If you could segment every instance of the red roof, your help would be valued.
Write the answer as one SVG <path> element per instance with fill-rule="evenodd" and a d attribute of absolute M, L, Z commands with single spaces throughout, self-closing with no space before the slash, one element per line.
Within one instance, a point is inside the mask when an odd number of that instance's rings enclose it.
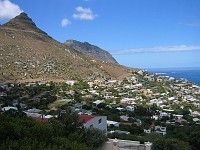
<path fill-rule="evenodd" d="M 48 118 L 44 118 L 36 117 L 32 117 L 32 119 L 44 122 L 48 122 Z"/>
<path fill-rule="evenodd" d="M 135 122 L 133 123 L 137 126 L 141 126 L 141 123 L 139 122 Z"/>
<path fill-rule="evenodd" d="M 135 124 L 137 126 L 141 126 L 141 123 L 137 122 L 132 123 L 126 122 L 120 122 L 120 124 L 132 126 L 130 125 Z"/>
<path fill-rule="evenodd" d="M 83 122 L 87 122 L 92 119 L 96 117 L 97 116 L 89 115 L 81 114 L 83 115 L 79 115 L 79 119 L 85 121 Z"/>
<path fill-rule="evenodd" d="M 187 122 L 188 121 L 182 118 L 178 119 L 177 118 L 176 122 L 183 123 Z"/>

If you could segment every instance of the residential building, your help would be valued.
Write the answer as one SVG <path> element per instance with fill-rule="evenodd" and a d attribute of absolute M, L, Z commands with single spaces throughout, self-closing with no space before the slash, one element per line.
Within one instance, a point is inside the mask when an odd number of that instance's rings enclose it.
<path fill-rule="evenodd" d="M 89 115 L 81 114 L 80 116 L 79 114 L 79 119 L 84 121 L 84 127 L 87 128 L 95 128 L 100 130 L 104 132 L 105 133 L 107 133 L 107 116 L 99 116 Z"/>
<path fill-rule="evenodd" d="M 111 126 L 112 125 L 116 127 L 119 127 L 119 122 L 107 120 L 107 126 Z"/>

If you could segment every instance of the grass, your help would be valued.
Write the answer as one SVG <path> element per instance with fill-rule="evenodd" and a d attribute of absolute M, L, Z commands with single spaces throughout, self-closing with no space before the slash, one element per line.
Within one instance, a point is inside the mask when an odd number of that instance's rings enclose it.
<path fill-rule="evenodd" d="M 50 108 L 56 107 L 57 108 L 62 106 L 66 104 L 67 103 L 69 102 L 63 101 L 56 101 L 49 105 Z"/>

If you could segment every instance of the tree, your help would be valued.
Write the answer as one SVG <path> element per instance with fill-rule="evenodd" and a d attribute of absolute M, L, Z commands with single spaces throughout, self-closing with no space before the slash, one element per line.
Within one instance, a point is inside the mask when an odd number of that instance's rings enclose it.
<path fill-rule="evenodd" d="M 83 137 L 84 141 L 85 144 L 91 146 L 91 147 L 96 148 L 103 144 L 107 139 L 106 135 L 100 130 L 93 128 L 89 128 L 91 129 L 85 129 Z"/>
<path fill-rule="evenodd" d="M 156 150 L 191 150 L 191 148 L 188 142 L 186 142 L 176 139 L 158 139 L 160 140 L 156 140 L 153 144 L 153 149 Z"/>
<path fill-rule="evenodd" d="M 13 109 L 11 109 L 7 111 L 3 114 L 5 114 L 12 117 L 23 117 L 27 116 L 26 113 L 25 113 L 21 110 L 18 111 Z"/>
<path fill-rule="evenodd" d="M 44 122 L 36 121 L 31 118 L 27 117 L 9 116 L 5 114 L 0 114 L 0 149 L 5 150 L 17 149 L 18 150 L 30 150 L 34 149 L 41 150 L 45 149 L 46 150 L 91 150 L 91 148 L 83 143 L 81 143 L 82 141 L 73 140 L 69 139 L 63 134 L 64 128 L 63 124 L 57 120 L 52 120 L 49 122 Z"/>
<path fill-rule="evenodd" d="M 69 112 L 61 114 L 58 116 L 58 120 L 60 120 L 64 125 L 66 135 L 70 135 L 69 134 L 79 130 L 79 131 L 82 130 L 83 130 L 83 124 L 84 122 L 80 120 L 78 114 L 74 112 Z"/>
<path fill-rule="evenodd" d="M 195 150 L 199 150 L 200 146 L 200 131 L 196 132 L 192 132 L 189 139 L 190 144 L 192 145 L 192 149 Z"/>
<path fill-rule="evenodd" d="M 134 124 L 133 124 L 130 126 L 130 130 L 129 131 L 133 134 L 142 134 L 144 132 L 142 128 L 143 127 L 138 126 Z"/>

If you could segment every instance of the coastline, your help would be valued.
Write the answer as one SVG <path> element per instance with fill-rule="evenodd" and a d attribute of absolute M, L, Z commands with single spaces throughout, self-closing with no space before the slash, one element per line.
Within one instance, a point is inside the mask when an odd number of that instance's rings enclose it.
<path fill-rule="evenodd" d="M 187 67 L 183 68 L 152 68 L 144 69 L 152 73 L 154 73 L 158 75 L 164 76 L 168 76 L 173 77 L 178 79 L 183 78 L 187 79 L 187 80 L 192 82 L 198 85 L 200 85 L 200 67 Z"/>

